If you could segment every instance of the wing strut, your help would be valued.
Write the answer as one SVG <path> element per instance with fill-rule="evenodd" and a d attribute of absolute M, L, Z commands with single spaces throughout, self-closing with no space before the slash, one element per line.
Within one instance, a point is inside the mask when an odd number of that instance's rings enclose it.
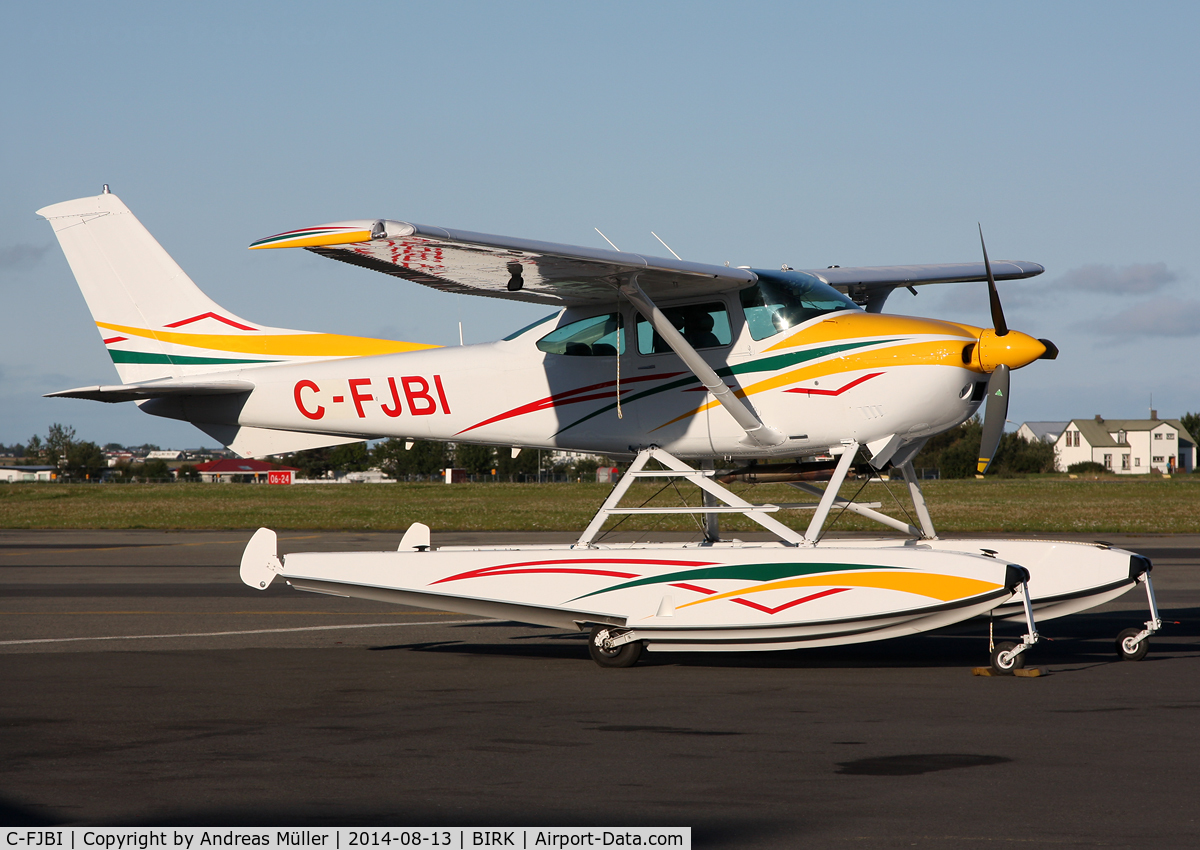
<path fill-rule="evenodd" d="M 746 432 L 747 436 L 742 442 L 748 445 L 771 447 L 779 445 L 787 439 L 784 435 L 762 422 L 756 413 L 743 403 L 673 325 L 650 299 L 638 284 L 637 275 L 633 273 L 619 288 L 643 315 L 649 318 L 655 330 L 708 390 Z"/>

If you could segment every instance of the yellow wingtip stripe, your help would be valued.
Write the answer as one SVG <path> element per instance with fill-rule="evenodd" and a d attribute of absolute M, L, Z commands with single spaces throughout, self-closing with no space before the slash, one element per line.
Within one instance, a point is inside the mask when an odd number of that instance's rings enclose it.
<path fill-rule="evenodd" d="M 306 247 L 359 243 L 371 240 L 371 232 L 367 230 L 355 231 L 306 237 L 263 244 L 256 244 L 249 246 L 249 250 L 283 248 Z"/>

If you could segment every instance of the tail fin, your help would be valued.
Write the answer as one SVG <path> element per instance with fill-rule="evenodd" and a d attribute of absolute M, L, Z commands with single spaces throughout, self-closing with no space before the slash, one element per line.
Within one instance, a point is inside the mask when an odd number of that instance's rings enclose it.
<path fill-rule="evenodd" d="M 420 344 L 315 333 L 262 326 L 236 316 L 207 297 L 165 251 L 116 195 L 107 192 L 100 195 L 54 204 L 37 211 L 50 221 L 120 377 L 126 383 L 235 370 L 271 363 L 391 353 L 434 347 Z"/>

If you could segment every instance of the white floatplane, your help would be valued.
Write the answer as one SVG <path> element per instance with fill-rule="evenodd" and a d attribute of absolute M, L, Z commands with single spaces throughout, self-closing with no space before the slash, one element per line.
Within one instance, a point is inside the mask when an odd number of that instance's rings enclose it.
<path fill-rule="evenodd" d="M 592 658 L 609 667 L 633 663 L 642 649 L 778 649 L 862 642 L 937 628 L 990 612 L 1028 625 L 1020 643 L 993 646 L 993 665 L 1011 673 L 1038 638 L 1035 621 L 1085 610 L 1145 583 L 1151 620 L 1118 636 L 1122 657 L 1139 658 L 1160 626 L 1146 558 L 1113 547 L 1037 541 L 938 539 L 911 462 L 927 439 L 972 417 L 987 398 L 979 471 L 986 470 L 1003 434 L 1011 370 L 1057 355 L 1054 345 L 1006 327 L 995 281 L 1028 278 L 1044 271 L 1034 262 L 972 263 L 812 270 L 736 268 L 490 235 L 381 219 L 341 222 L 282 233 L 251 244 L 254 249 L 296 247 L 442 290 L 555 305 L 559 311 L 494 343 L 450 348 L 269 327 L 238 317 L 203 294 L 107 186 L 101 195 L 44 207 L 123 383 L 65 390 L 52 396 L 135 403 L 150 414 L 189 421 L 242 456 L 259 456 L 385 437 L 601 453 L 633 460 L 628 472 L 572 547 L 433 548 L 427 527 L 415 524 L 395 552 L 277 554 L 272 531 L 261 529 L 246 548 L 240 573 L 247 585 L 264 589 L 277 574 L 297 588 L 591 631 Z M 993 328 L 881 314 L 885 300 L 896 287 L 986 280 L 992 309 Z M 798 460 L 791 484 L 820 498 L 809 504 L 750 504 L 718 482 L 714 464 L 775 458 Z M 640 512 L 692 512 L 705 516 L 705 535 L 695 544 L 605 544 L 599 534 L 609 517 Z M 873 471 L 900 471 L 912 497 L 919 527 L 838 496 L 839 488 L 860 455 Z M 683 478 L 703 491 L 700 506 L 652 509 L 620 507 L 631 482 L 646 478 Z M 905 540 L 823 542 L 822 529 L 832 508 L 853 511 L 909 535 Z M 721 513 L 742 513 L 776 536 L 767 544 L 724 540 L 717 523 Z M 781 509 L 814 511 L 803 533 L 774 518 Z"/>

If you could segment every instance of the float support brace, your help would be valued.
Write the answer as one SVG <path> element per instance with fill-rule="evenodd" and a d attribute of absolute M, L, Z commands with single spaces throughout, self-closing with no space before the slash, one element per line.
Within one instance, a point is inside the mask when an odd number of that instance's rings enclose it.
<path fill-rule="evenodd" d="M 836 466 L 832 477 L 826 486 L 804 537 L 806 545 L 814 545 L 818 542 L 821 530 L 834 503 L 838 498 L 840 487 L 844 481 L 860 446 L 857 441 L 843 441 L 842 454 Z"/>

